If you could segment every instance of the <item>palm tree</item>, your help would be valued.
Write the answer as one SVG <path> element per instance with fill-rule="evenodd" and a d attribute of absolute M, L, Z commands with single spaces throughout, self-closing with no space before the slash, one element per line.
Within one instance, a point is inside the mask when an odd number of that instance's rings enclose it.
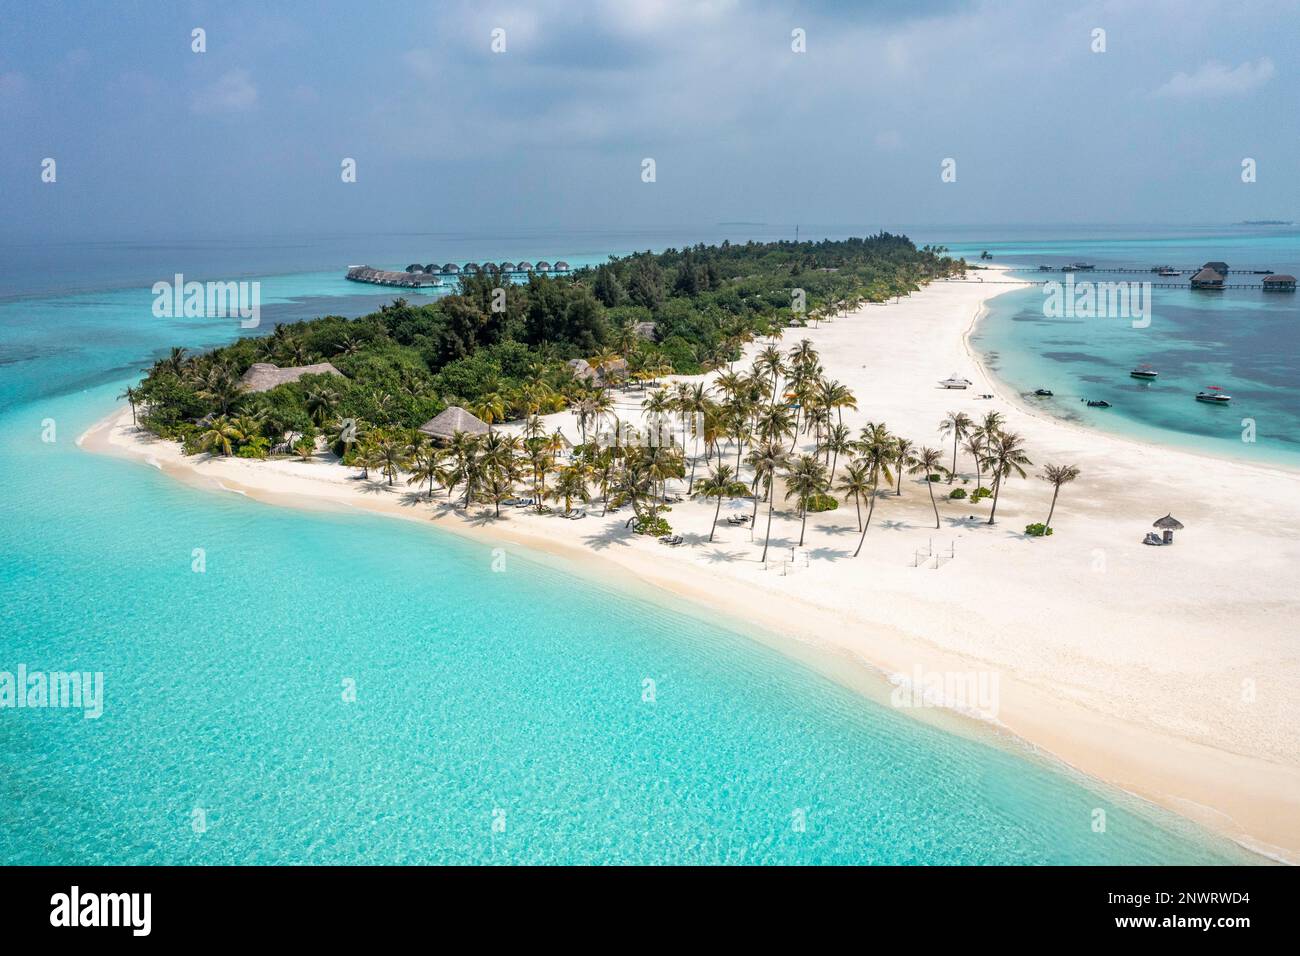
<path fill-rule="evenodd" d="M 774 502 L 774 481 L 779 471 L 787 465 L 788 457 L 783 445 L 775 442 L 766 442 L 751 453 L 749 461 L 755 472 L 755 485 L 761 482 L 765 485 L 769 504 L 767 520 L 767 529 L 761 561 L 765 562 L 769 547 L 772 515 Z M 755 515 L 758 499 L 756 494 L 755 499 Z"/>
<path fill-rule="evenodd" d="M 964 412 L 949 412 L 940 424 L 940 434 L 946 437 L 950 432 L 953 437 L 953 462 L 952 469 L 948 471 L 950 485 L 955 477 L 956 469 L 958 444 L 968 433 L 974 425 L 973 420 Z"/>
<path fill-rule="evenodd" d="M 326 386 L 321 386 L 309 390 L 305 396 L 304 403 L 309 416 L 315 425 L 322 425 L 334 417 L 339 395 L 333 388 Z"/>
<path fill-rule="evenodd" d="M 374 448 L 376 465 L 387 479 L 387 485 L 393 485 L 395 478 L 405 463 L 406 459 L 404 445 L 388 434 L 382 434 L 375 442 Z"/>
<path fill-rule="evenodd" d="M 801 516 L 801 530 L 798 546 L 802 547 L 804 543 L 807 513 L 809 505 L 816 496 L 824 493 L 827 487 L 826 467 L 816 455 L 805 454 L 798 457 L 788 471 L 786 478 L 786 499 L 794 497 L 799 501 Z"/>
<path fill-rule="evenodd" d="M 1080 474 L 1080 469 L 1073 465 L 1049 465 L 1044 466 L 1044 472 L 1040 477 L 1052 484 L 1054 491 L 1051 505 L 1045 526 L 1049 529 L 1058 495 L 1062 486 L 1075 480 Z"/>
<path fill-rule="evenodd" d="M 914 443 L 905 438 L 899 437 L 894 439 L 893 450 L 893 456 L 897 474 L 897 481 L 896 496 L 901 496 L 901 482 L 904 471 L 916 462 L 912 454 L 915 447 Z"/>
<path fill-rule="evenodd" d="M 859 532 L 863 530 L 860 508 L 861 498 L 870 493 L 871 487 L 870 476 L 866 465 L 859 463 L 850 463 L 846 468 L 844 475 L 835 487 L 842 493 L 846 502 L 851 499 L 854 500 Z"/>
<path fill-rule="evenodd" d="M 117 397 L 118 400 L 125 399 L 129 404 L 131 408 L 133 425 L 137 425 L 136 416 L 136 412 L 137 404 L 142 400 L 142 392 L 140 388 L 127 386 Z"/>
<path fill-rule="evenodd" d="M 235 444 L 244 440 L 246 436 L 234 426 L 232 422 L 224 416 L 218 416 L 212 420 L 206 431 L 202 432 L 200 436 L 200 447 L 211 454 L 214 448 L 218 450 L 221 456 L 226 457 L 232 454 Z"/>
<path fill-rule="evenodd" d="M 1004 480 L 1015 475 L 1027 477 L 1023 466 L 1032 464 L 1025 453 L 1021 438 L 1014 433 L 999 432 L 985 450 L 985 463 L 994 477 L 994 500 L 987 523 L 991 525 L 995 523 L 995 517 L 1001 486 Z"/>
<path fill-rule="evenodd" d="M 519 478 L 518 457 L 520 439 L 516 436 L 490 431 L 480 440 L 482 475 L 495 508 L 496 517 L 500 517 L 500 502 L 514 493 L 514 487 Z"/>
<path fill-rule="evenodd" d="M 938 450 L 924 446 L 912 460 L 913 464 L 908 470 L 910 474 L 924 474 L 936 521 L 936 529 L 940 528 L 940 519 L 933 490 L 933 481 L 929 478 L 933 474 L 942 474 L 946 469 L 941 465 L 942 453 Z"/>
<path fill-rule="evenodd" d="M 717 497 L 717 504 L 708 542 L 712 542 L 714 538 L 722 497 L 736 497 L 745 495 L 749 489 L 744 483 L 737 480 L 737 473 L 729 464 L 718 464 L 702 482 L 696 493 L 706 498 Z"/>
<path fill-rule="evenodd" d="M 962 450 L 971 455 L 975 463 L 977 472 L 976 479 L 976 492 L 981 485 L 982 475 L 982 458 L 984 451 L 984 435 L 982 426 L 971 431 L 967 439 L 962 445 Z"/>
<path fill-rule="evenodd" d="M 410 453 L 408 465 L 411 471 L 407 484 L 415 485 L 427 481 L 428 485 L 427 497 L 432 500 L 435 480 L 440 478 L 444 472 L 443 465 L 443 452 L 426 439 L 424 442 L 414 444 Z"/>
<path fill-rule="evenodd" d="M 588 487 L 588 471 L 586 465 L 580 462 L 576 462 L 560 470 L 555 484 L 549 496 L 552 500 L 563 500 L 566 514 L 571 511 L 572 502 L 575 498 L 584 502 L 589 502 L 590 498 Z"/>

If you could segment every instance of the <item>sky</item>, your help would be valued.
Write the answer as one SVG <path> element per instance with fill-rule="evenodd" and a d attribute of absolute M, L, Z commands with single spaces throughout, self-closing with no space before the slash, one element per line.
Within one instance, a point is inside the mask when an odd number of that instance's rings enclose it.
<path fill-rule="evenodd" d="M 573 0 L 406 2 L 52 2 L 23 4 L 7 0 L 0 37 L 0 238 L 117 239 L 135 237 L 608 229 L 733 222 L 846 224 L 1207 223 L 1300 216 L 1300 90 L 1295 71 L 1300 45 L 1300 1 L 1235 3 L 1201 0 L 1059 3 L 1049 0 L 776 3 L 760 0 Z M 344 160 L 355 160 L 355 182 L 343 182 Z M 1255 182 L 1241 181 L 1246 159 L 1254 160 Z M 54 182 L 42 181 L 47 159 L 54 159 Z M 195 52 L 195 29 L 204 30 L 205 52 Z"/>

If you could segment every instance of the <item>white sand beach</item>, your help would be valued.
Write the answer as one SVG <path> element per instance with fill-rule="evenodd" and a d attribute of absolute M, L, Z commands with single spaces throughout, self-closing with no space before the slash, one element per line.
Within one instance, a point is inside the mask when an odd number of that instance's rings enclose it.
<path fill-rule="evenodd" d="M 891 675 L 982 672 L 998 675 L 997 721 L 1009 731 L 1085 772 L 1151 800 L 1273 857 L 1300 862 L 1300 640 L 1300 592 L 1291 581 L 1300 561 L 1300 474 L 1116 438 L 1028 410 L 984 371 L 965 341 L 984 301 L 1012 286 L 955 280 L 936 284 L 895 304 L 870 305 L 815 328 L 788 330 L 781 347 L 811 339 L 828 376 L 852 388 L 860 409 L 843 413 L 854 432 L 867 420 L 886 423 L 892 433 L 953 453 L 937 429 L 947 411 L 1000 412 L 1028 449 L 1031 477 L 1005 483 L 994 527 L 986 524 L 990 503 L 940 500 L 941 528 L 936 530 L 925 480 L 904 477 L 901 497 L 881 496 L 860 557 L 853 504 L 809 517 L 805 551 L 787 563 L 800 530 L 794 507 L 773 519 L 771 562 L 761 565 L 764 508 L 755 533 L 724 520 L 743 509 L 724 506 L 714 542 L 707 543 L 715 502 L 683 500 L 666 516 L 686 541 L 676 549 L 624 530 L 629 511 L 602 517 L 599 501 L 577 522 L 507 507 L 498 521 L 477 504 L 466 513 L 440 495 L 430 504 L 406 485 L 356 480 L 357 470 L 329 463 L 182 456 L 178 447 L 134 430 L 129 409 L 120 409 L 81 437 L 84 449 L 143 460 L 181 479 L 283 505 L 359 509 L 416 520 L 496 544 L 512 542 L 631 576 L 782 636 Z M 1062 490 L 1050 538 L 1025 538 L 1024 525 L 1045 520 L 1053 489 L 1035 476 L 1046 463 L 1078 465 L 1082 476 Z M 1171 548 L 1142 545 L 1151 522 L 1169 512 L 1185 524 Z M 954 371 L 975 383 L 966 391 L 946 391 L 936 384 Z M 567 411 L 547 418 L 576 440 L 578 427 Z M 639 415 L 639 399 L 619 398 L 619 417 Z M 958 475 L 974 478 L 973 462 L 961 453 Z"/>

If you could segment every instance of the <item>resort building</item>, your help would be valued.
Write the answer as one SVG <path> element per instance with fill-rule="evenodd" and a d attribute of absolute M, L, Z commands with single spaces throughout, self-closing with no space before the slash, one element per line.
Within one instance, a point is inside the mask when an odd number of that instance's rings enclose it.
<path fill-rule="evenodd" d="M 540 259 L 535 266 L 536 271 L 541 272 L 551 272 L 551 266 L 549 262 Z"/>
<path fill-rule="evenodd" d="M 329 361 L 317 364 L 295 367 L 281 368 L 272 363 L 253 363 L 240 379 L 243 388 L 248 392 L 255 393 L 266 392 L 280 385 L 296 381 L 306 375 L 318 375 L 323 374 L 344 377 Z"/>
<path fill-rule="evenodd" d="M 567 363 L 575 379 L 585 383 L 600 386 L 606 386 L 627 377 L 627 361 L 619 357 L 604 364 L 598 369 L 593 367 L 584 359 L 577 358 L 571 360 Z"/>
<path fill-rule="evenodd" d="M 1263 290 L 1267 292 L 1296 292 L 1296 277 L 1288 274 L 1273 274 L 1275 275 L 1266 276 L 1263 281 Z"/>
<path fill-rule="evenodd" d="M 521 261 L 516 264 L 516 271 L 521 272 L 532 272 L 534 269 L 533 263 L 526 261 Z"/>
<path fill-rule="evenodd" d="M 456 433 L 465 433 L 473 435 L 485 434 L 490 430 L 487 424 L 460 406 L 450 406 L 419 428 L 420 432 L 440 442 L 450 442 Z"/>
<path fill-rule="evenodd" d="M 552 268 L 554 272 L 567 272 L 571 270 L 570 265 L 565 261 L 562 260 L 555 263 Z"/>
<path fill-rule="evenodd" d="M 353 281 L 412 288 L 441 285 L 441 278 L 435 275 L 427 275 L 418 264 L 410 265 L 404 273 L 377 269 L 364 265 L 350 266 L 346 274 L 346 278 Z"/>
<path fill-rule="evenodd" d="M 447 275 L 453 275 L 457 274 L 461 271 L 459 265 L 452 263 L 448 263 L 442 266 L 442 274 Z"/>
<path fill-rule="evenodd" d="M 1203 264 L 1203 269 L 1210 269 L 1224 276 L 1228 274 L 1229 270 L 1228 263 L 1221 261 L 1210 261 Z"/>
<path fill-rule="evenodd" d="M 1195 290 L 1207 290 L 1218 291 L 1224 288 L 1224 274 L 1207 266 L 1194 275 L 1190 281 L 1191 288 Z"/>

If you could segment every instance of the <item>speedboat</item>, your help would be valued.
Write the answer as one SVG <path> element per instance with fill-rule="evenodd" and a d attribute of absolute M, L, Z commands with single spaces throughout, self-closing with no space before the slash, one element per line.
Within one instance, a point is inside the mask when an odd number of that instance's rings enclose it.
<path fill-rule="evenodd" d="M 1155 380 L 1159 373 L 1149 364 L 1143 364 L 1130 371 L 1131 377 L 1144 380 Z"/>
<path fill-rule="evenodd" d="M 1113 406 L 1108 401 L 1102 400 L 1085 400 L 1086 405 L 1089 407 L 1108 408 Z"/>
<path fill-rule="evenodd" d="M 1180 276 L 1181 274 L 1178 270 L 1170 268 L 1164 268 L 1159 270 L 1157 274 L 1162 277 L 1167 277 L 1171 278 Z"/>
<path fill-rule="evenodd" d="M 1035 390 L 1035 395 L 1045 397 L 1052 397 L 1054 393 L 1050 390 L 1045 388 L 1040 388 Z"/>
<path fill-rule="evenodd" d="M 1207 389 L 1197 393 L 1195 397 L 1197 401 L 1214 404 L 1228 404 L 1231 400 L 1231 396 L 1223 392 L 1220 386 L 1208 386 Z"/>
<path fill-rule="evenodd" d="M 953 375 L 939 383 L 944 389 L 964 389 L 971 385 L 971 381 L 954 373 Z"/>

